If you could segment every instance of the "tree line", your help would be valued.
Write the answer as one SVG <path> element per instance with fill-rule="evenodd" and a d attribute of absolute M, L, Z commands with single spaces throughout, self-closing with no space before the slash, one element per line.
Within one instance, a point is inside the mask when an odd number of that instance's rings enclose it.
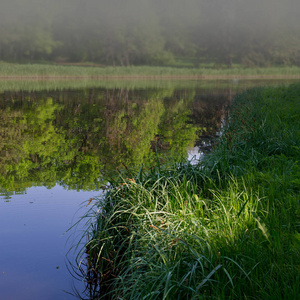
<path fill-rule="evenodd" d="M 62 62 L 91 62 L 106 65 L 171 65 L 180 62 L 183 66 L 186 62 L 194 66 L 209 63 L 219 66 L 225 65 L 231 67 L 235 62 L 248 67 L 255 66 L 284 65 L 300 65 L 300 22 L 297 14 L 300 10 L 300 1 L 296 0 L 277 1 L 269 0 L 227 0 L 190 0 L 184 1 L 172 0 L 90 0 L 86 1 L 78 0 L 2 0 L 0 6 L 0 60 L 15 62 L 39 62 L 43 61 Z"/>

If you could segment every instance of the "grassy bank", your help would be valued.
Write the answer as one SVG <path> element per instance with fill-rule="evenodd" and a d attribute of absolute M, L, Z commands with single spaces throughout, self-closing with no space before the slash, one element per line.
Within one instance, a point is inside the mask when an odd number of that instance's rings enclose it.
<path fill-rule="evenodd" d="M 172 88 L 181 89 L 187 89 L 191 88 L 195 89 L 212 90 L 229 89 L 234 92 L 240 91 L 254 86 L 271 85 L 275 86 L 277 85 L 288 84 L 300 81 L 300 79 L 259 80 L 227 80 L 223 79 L 209 80 L 199 80 L 151 79 L 124 79 L 120 80 L 116 79 L 92 79 L 86 78 L 81 80 L 71 79 L 40 79 L 28 79 L 24 80 L 20 79 L 10 79 L 0 80 L 0 93 L 6 91 L 35 91 L 71 89 L 96 88 L 100 88 L 111 89 L 116 88 L 129 90 L 153 88 L 158 89 L 168 89 Z"/>
<path fill-rule="evenodd" d="M 86 279 L 94 289 L 100 283 L 100 296 L 109 299 L 296 299 L 300 292 L 300 265 L 299 261 L 300 237 L 299 229 L 300 149 L 300 84 L 295 84 L 285 87 L 252 89 L 236 97 L 224 134 L 213 152 L 197 165 L 187 163 L 159 164 L 149 169 L 141 168 L 136 172 L 127 170 L 110 186 L 105 195 L 94 203 L 90 212 L 84 219 L 90 226 L 85 234 L 90 238 L 77 259 L 80 267 L 86 274 Z"/>
<path fill-rule="evenodd" d="M 21 78 L 25 79 L 36 78 L 95 78 L 155 78 L 153 79 L 164 78 L 193 79 L 231 79 L 235 78 L 248 79 L 257 79 L 300 78 L 300 67 L 282 67 L 260 68 L 242 68 L 237 66 L 230 69 L 196 68 L 157 67 L 153 66 L 110 67 L 88 66 L 56 65 L 32 64 L 15 64 L 0 62 L 0 79 L 15 78 Z"/>

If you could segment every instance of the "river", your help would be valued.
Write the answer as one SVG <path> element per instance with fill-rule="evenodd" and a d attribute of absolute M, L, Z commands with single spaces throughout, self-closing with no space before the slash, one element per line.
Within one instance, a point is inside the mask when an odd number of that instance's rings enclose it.
<path fill-rule="evenodd" d="M 165 159 L 193 159 L 195 164 L 206 151 L 210 151 L 215 139 L 217 139 L 229 107 L 235 94 L 250 86 L 265 84 L 265 82 L 234 81 L 212 82 L 195 81 L 191 83 L 187 81 L 179 84 L 154 84 L 128 88 L 116 85 L 74 88 L 1 90 L 0 95 L 0 271 L 0 299 L 71 299 L 75 297 L 88 299 L 89 291 L 85 291 L 85 281 L 72 267 L 75 261 L 76 251 L 73 246 L 78 244 L 85 228 L 80 224 L 68 231 L 89 208 L 86 201 L 101 194 L 115 170 L 125 167 L 152 163 L 156 153 Z M 286 82 L 268 80 L 267 84 L 282 84 Z"/>

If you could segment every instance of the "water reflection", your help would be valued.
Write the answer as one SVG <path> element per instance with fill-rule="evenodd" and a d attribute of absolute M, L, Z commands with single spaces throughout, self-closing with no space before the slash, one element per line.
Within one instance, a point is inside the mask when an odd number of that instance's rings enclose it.
<path fill-rule="evenodd" d="M 170 158 L 195 158 L 195 164 L 205 151 L 209 151 L 213 145 L 214 139 L 218 137 L 227 108 L 234 94 L 233 88 L 217 88 L 211 82 L 211 88 L 202 88 L 200 83 L 178 88 L 172 86 L 154 87 L 146 89 L 110 88 L 88 88 L 77 90 L 65 90 L 30 92 L 21 91 L 0 93 L 0 235 L 1 242 L 0 275 L 0 298 L 9 299 L 36 299 L 67 299 L 75 297 L 86 299 L 95 299 L 99 291 L 97 275 L 83 263 L 79 269 L 73 251 L 68 252 L 69 248 L 76 243 L 76 239 L 66 244 L 66 236 L 61 236 L 70 226 L 75 213 L 82 202 L 99 195 L 102 187 L 107 184 L 114 170 L 128 166 L 151 163 L 157 154 L 166 161 Z M 83 233 L 78 227 L 75 232 L 78 239 Z M 76 282 L 71 281 L 69 272 L 76 278 Z M 76 216 L 80 217 L 85 214 L 81 209 Z M 68 271 L 65 264 L 66 251 L 68 260 Z"/>
<path fill-rule="evenodd" d="M 116 168 L 150 163 L 154 158 L 155 152 L 175 158 L 188 158 L 188 147 L 203 147 L 203 142 L 217 133 L 226 112 L 226 107 L 233 96 L 228 90 L 208 91 L 197 89 L 149 89 L 145 90 L 103 89 L 92 89 L 45 92 L 6 92 L 0 95 L 0 187 L 0 194 L 8 199 L 12 193 L 25 193 L 28 188 L 34 186 L 45 186 L 49 189 L 57 184 L 69 189 L 78 190 L 98 190 L 107 183 L 107 175 Z"/>
<path fill-rule="evenodd" d="M 60 237 L 71 225 L 70 221 L 83 201 L 98 195 L 101 189 L 108 181 L 114 170 L 128 166 L 152 163 L 157 154 L 166 160 L 169 156 L 174 159 L 187 158 L 191 147 L 202 151 L 200 145 L 204 137 L 214 135 L 218 132 L 220 125 L 232 96 L 228 90 L 205 90 L 198 88 L 157 88 L 132 90 L 121 88 L 94 88 L 77 90 L 26 92 L 5 92 L 0 95 L 0 198 L 1 228 L 0 235 L 2 242 L 1 253 L 6 259 L 1 261 L 2 281 L 0 298 L 19 298 L 20 292 L 12 292 L 13 282 L 17 283 L 24 299 L 43 298 L 46 293 L 53 299 L 65 299 L 74 295 L 79 298 L 94 299 L 98 292 L 98 278 L 91 268 L 86 274 L 87 267 L 83 263 L 79 269 L 75 261 L 75 253 L 71 250 L 67 257 L 70 261 L 67 265 L 72 275 L 77 279 L 77 283 L 70 283 L 70 277 L 63 262 L 66 251 L 66 240 Z M 78 238 L 83 232 L 77 228 L 76 233 Z"/>
<path fill-rule="evenodd" d="M 83 228 L 77 227 L 75 234 L 63 233 L 69 228 L 85 213 L 88 207 L 80 205 L 84 200 L 96 196 L 99 192 L 88 191 L 84 192 L 68 191 L 57 185 L 50 190 L 45 187 L 31 187 L 22 195 L 11 195 L 8 203 L 0 196 L 0 241 L 0 299 L 20 299 L 24 300 L 41 299 L 74 299 L 69 293 L 73 288 L 84 290 L 84 285 L 82 281 L 73 280 L 68 270 L 65 259 L 65 254 L 71 246 L 77 243 Z M 70 253 L 69 260 L 75 260 L 74 253 Z"/>

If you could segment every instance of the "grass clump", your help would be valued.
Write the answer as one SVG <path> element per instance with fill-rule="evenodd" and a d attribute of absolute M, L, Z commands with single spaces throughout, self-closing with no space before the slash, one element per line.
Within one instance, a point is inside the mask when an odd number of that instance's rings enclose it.
<path fill-rule="evenodd" d="M 285 87 L 251 89 L 236 98 L 222 136 L 215 150 L 197 165 L 176 162 L 171 166 L 158 165 L 146 171 L 143 167 L 137 172 L 124 171 L 111 185 L 103 198 L 94 203 L 89 215 L 90 226 L 88 230 L 89 238 L 79 255 L 80 267 L 85 267 L 86 280 L 93 286 L 96 298 L 115 299 L 296 299 L 300 292 L 299 275 L 299 188 L 300 128 L 298 118 L 300 111 L 300 85 L 296 84 Z"/>

